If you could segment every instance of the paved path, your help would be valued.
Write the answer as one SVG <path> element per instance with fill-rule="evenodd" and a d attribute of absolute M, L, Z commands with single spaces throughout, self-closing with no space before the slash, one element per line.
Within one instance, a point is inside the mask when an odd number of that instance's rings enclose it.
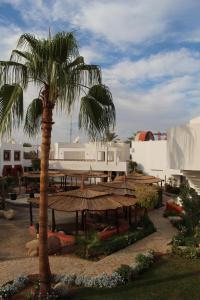
<path fill-rule="evenodd" d="M 126 248 L 112 254 L 97 262 L 93 262 L 81 259 L 74 256 L 51 256 L 50 261 L 52 273 L 72 273 L 94 275 L 92 276 L 105 272 L 110 273 L 122 264 L 133 264 L 135 260 L 135 256 L 139 253 L 146 253 L 148 249 L 152 249 L 158 252 L 166 253 L 169 249 L 169 243 L 177 231 L 166 218 L 163 218 L 164 207 L 150 212 L 149 215 L 158 231 Z M 26 258 L 11 260 L 0 262 L 0 285 L 21 275 L 38 273 L 38 258 Z"/>

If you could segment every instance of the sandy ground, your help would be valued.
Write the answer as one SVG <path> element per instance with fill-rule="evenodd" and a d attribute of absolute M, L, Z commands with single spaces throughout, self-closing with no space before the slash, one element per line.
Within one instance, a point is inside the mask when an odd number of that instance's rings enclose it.
<path fill-rule="evenodd" d="M 93 262 L 81 259 L 73 255 L 57 256 L 50 256 L 50 262 L 52 273 L 62 274 L 67 273 L 85 274 L 88 275 L 95 276 L 104 272 L 111 273 L 122 264 L 133 264 L 138 253 L 146 253 L 148 249 L 152 249 L 158 252 L 166 253 L 170 248 L 169 244 L 172 238 L 177 232 L 177 231 L 166 218 L 163 217 L 164 206 L 160 209 L 149 212 L 149 215 L 158 231 L 126 248 L 112 254 L 97 262 Z M 16 219 L 12 221 L 7 221 L 0 219 L 0 235 L 1 239 L 0 256 L 0 285 L 15 278 L 21 274 L 25 275 L 38 273 L 38 258 L 36 257 L 32 258 L 26 257 L 24 245 L 27 241 L 31 240 L 28 229 L 29 224 L 28 209 L 26 208 L 18 208 Z M 75 217 L 70 213 L 67 217 L 66 214 L 61 214 L 56 217 L 61 221 L 65 220 L 70 221 Z"/>
<path fill-rule="evenodd" d="M 25 244 L 34 238 L 30 235 L 29 228 L 29 208 L 20 206 L 12 205 L 7 205 L 7 209 L 11 208 L 15 210 L 16 216 L 14 220 L 8 220 L 0 218 L 0 261 L 5 260 L 16 258 L 21 258 L 26 257 Z M 75 217 L 73 213 L 69 213 L 56 212 L 56 221 L 60 223 L 71 222 L 75 222 Z M 38 219 L 38 209 L 34 208 L 33 213 L 34 223 L 36 223 Z M 49 211 L 49 223 L 51 223 L 51 215 Z"/>

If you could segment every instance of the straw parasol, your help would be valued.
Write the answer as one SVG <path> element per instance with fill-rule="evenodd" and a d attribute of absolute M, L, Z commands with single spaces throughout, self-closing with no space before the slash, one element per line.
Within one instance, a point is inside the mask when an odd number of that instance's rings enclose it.
<path fill-rule="evenodd" d="M 116 182 L 117 185 L 120 182 L 126 181 L 127 182 L 132 182 L 138 184 L 136 183 L 149 184 L 157 183 L 161 182 L 161 184 L 163 180 L 157 177 L 152 176 L 148 175 L 137 174 L 137 176 L 136 173 L 132 173 L 126 176 L 124 174 L 123 176 L 119 176 L 112 182 Z"/>
<path fill-rule="evenodd" d="M 67 192 L 60 192 L 53 196 L 48 196 L 48 208 L 52 209 L 52 220 L 53 228 L 55 228 L 55 218 L 54 211 L 76 212 L 76 229 L 78 226 L 78 212 L 82 212 L 82 219 L 84 224 L 84 228 L 86 228 L 86 219 L 87 211 L 101 211 L 116 210 L 116 220 L 117 218 L 117 209 L 123 207 L 129 207 L 135 205 L 137 201 L 136 198 L 132 197 L 120 196 L 114 195 L 107 191 L 97 191 L 85 188 L 81 189 Z M 30 218 L 32 222 L 32 209 L 31 205 L 34 204 L 39 205 L 39 198 L 30 198 L 29 201 L 31 209 L 30 210 Z M 117 219 L 116 222 L 117 225 Z"/>

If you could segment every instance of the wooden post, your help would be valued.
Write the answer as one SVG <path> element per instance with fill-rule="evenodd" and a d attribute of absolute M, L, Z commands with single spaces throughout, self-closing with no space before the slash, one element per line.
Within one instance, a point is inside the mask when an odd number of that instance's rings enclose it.
<path fill-rule="evenodd" d="M 108 218 L 108 210 L 106 210 L 105 213 L 106 221 Z"/>
<path fill-rule="evenodd" d="M 32 204 L 33 203 L 29 202 L 29 207 L 30 221 L 30 226 L 34 225 L 33 224 L 33 220 L 32 209 Z"/>
<path fill-rule="evenodd" d="M 82 228 L 84 231 L 84 211 L 81 212 L 82 217 L 81 222 Z"/>
<path fill-rule="evenodd" d="M 119 233 L 119 229 L 118 216 L 118 210 L 116 208 L 115 212 L 116 216 L 116 221 L 117 233 Z"/>
<path fill-rule="evenodd" d="M 25 177 L 25 182 L 26 194 L 27 192 L 27 177 Z"/>
<path fill-rule="evenodd" d="M 87 220 L 87 212 L 85 209 L 84 220 L 84 227 L 85 237 L 87 237 L 87 224 L 86 226 Z"/>
<path fill-rule="evenodd" d="M 135 205 L 134 208 L 135 222 L 136 224 L 137 222 L 137 205 Z"/>
<path fill-rule="evenodd" d="M 5 184 L 4 177 L 1 181 L 1 190 L 2 196 L 1 194 L 2 198 L 2 209 L 5 209 Z"/>
<path fill-rule="evenodd" d="M 127 211 L 127 207 L 125 207 L 125 219 L 127 219 L 128 215 Z"/>
<path fill-rule="evenodd" d="M 78 211 L 76 211 L 76 236 L 78 233 Z"/>
<path fill-rule="evenodd" d="M 66 188 L 66 182 L 67 180 L 65 175 L 64 177 L 65 185 L 65 190 Z"/>
<path fill-rule="evenodd" d="M 130 205 L 129 210 L 129 225 L 133 224 L 132 223 L 132 207 Z"/>
<path fill-rule="evenodd" d="M 53 208 L 52 211 L 52 232 L 54 232 L 56 227 L 55 218 L 55 212 Z"/>

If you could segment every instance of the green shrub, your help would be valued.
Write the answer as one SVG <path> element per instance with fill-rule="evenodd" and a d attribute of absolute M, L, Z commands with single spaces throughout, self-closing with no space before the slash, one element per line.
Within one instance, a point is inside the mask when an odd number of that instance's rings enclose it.
<path fill-rule="evenodd" d="M 139 185 L 135 185 L 135 195 L 138 200 L 139 198 L 139 202 L 140 207 L 145 208 L 155 208 L 158 203 L 159 198 L 158 191 L 157 187 L 153 185 L 152 186 L 143 184 L 137 184 Z"/>
<path fill-rule="evenodd" d="M 185 237 L 182 233 L 178 233 L 172 240 L 172 244 L 175 246 L 185 246 L 186 241 L 185 243 Z"/>
<path fill-rule="evenodd" d="M 137 273 L 141 273 L 146 270 L 153 264 L 154 260 L 154 253 L 151 253 L 151 251 L 148 255 L 140 254 L 137 255 L 135 259 L 136 263 L 135 272 Z"/>
<path fill-rule="evenodd" d="M 177 211 L 169 210 L 165 210 L 165 212 L 163 214 L 164 217 L 177 216 L 182 216 L 182 213 Z"/>
<path fill-rule="evenodd" d="M 35 171 L 39 171 L 40 169 L 40 164 L 41 162 L 39 158 L 33 158 L 31 161 L 33 170 Z"/>
<path fill-rule="evenodd" d="M 100 240 L 97 234 L 97 232 L 93 232 L 89 233 L 87 237 L 83 236 L 76 236 L 76 248 L 75 253 L 79 256 L 83 258 L 97 259 L 102 256 L 106 256 L 126 247 L 152 233 L 156 230 L 153 224 L 146 213 L 137 225 L 140 229 L 135 228 L 135 225 L 131 227 L 128 232 L 114 235 L 108 239 L 104 240 Z"/>
<path fill-rule="evenodd" d="M 172 249 L 172 251 L 173 253 L 189 259 L 195 259 L 200 257 L 200 249 L 194 246 L 187 246 L 183 248 L 177 246 L 173 246 Z"/>
<path fill-rule="evenodd" d="M 130 266 L 126 265 L 123 265 L 123 264 L 116 270 L 114 271 L 117 272 L 123 279 L 124 283 L 128 283 L 131 280 L 132 276 L 132 268 Z"/>
<path fill-rule="evenodd" d="M 180 188 L 175 186 L 173 186 L 169 184 L 165 184 L 165 190 L 168 194 L 169 193 L 177 195 L 180 193 Z"/>
<path fill-rule="evenodd" d="M 149 226 L 148 230 L 147 228 L 146 228 L 142 230 L 136 230 L 133 232 L 129 232 L 125 234 L 122 234 L 116 235 L 106 240 L 97 240 L 96 242 L 88 243 L 86 246 L 83 241 L 82 244 L 79 242 L 76 252 L 77 255 L 81 257 L 90 258 L 98 258 L 103 255 L 104 256 L 110 255 L 111 254 L 132 244 L 137 241 L 154 232 L 155 230 L 154 226 Z"/>

